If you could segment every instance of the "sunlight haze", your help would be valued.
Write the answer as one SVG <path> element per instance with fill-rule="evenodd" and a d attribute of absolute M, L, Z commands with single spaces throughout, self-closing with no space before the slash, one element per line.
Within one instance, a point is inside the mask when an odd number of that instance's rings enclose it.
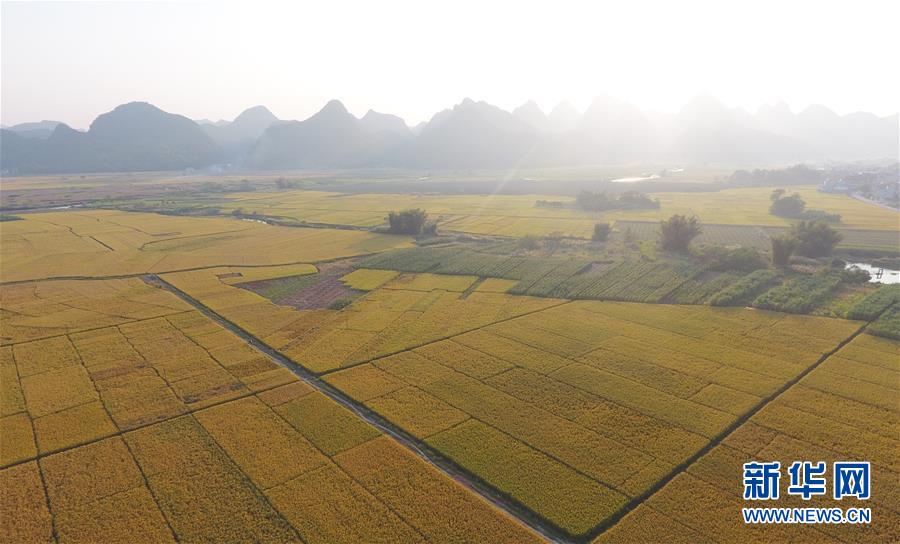
<path fill-rule="evenodd" d="M 582 112 L 596 95 L 608 94 L 652 111 L 675 112 L 696 94 L 708 93 L 730 106 L 754 111 L 762 105 L 784 101 L 796 112 L 820 103 L 843 115 L 860 109 L 886 116 L 897 112 L 900 83 L 895 64 L 898 45 L 894 2 L 834 2 L 756 2 L 738 5 L 715 2 L 632 2 L 628 3 L 564 2 L 452 2 L 440 9 L 418 2 L 248 3 L 92 3 L 38 4 L 3 2 L 2 9 L 2 105 L 4 126 L 49 118 L 85 129 L 96 116 L 122 103 L 139 100 L 197 119 L 231 119 L 250 105 L 264 104 L 281 119 L 303 119 L 319 110 L 329 99 L 338 98 L 358 117 L 370 109 L 402 116 L 411 126 L 470 96 L 510 110 L 533 98 L 545 112 L 566 99 Z"/>

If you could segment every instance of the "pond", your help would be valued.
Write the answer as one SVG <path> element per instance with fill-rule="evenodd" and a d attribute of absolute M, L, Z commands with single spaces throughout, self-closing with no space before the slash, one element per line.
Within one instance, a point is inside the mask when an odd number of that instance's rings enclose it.
<path fill-rule="evenodd" d="M 896 270 L 874 266 L 864 263 L 847 263 L 846 268 L 859 268 L 868 271 L 871 276 L 870 282 L 888 284 L 900 284 L 900 270 Z"/>
<path fill-rule="evenodd" d="M 644 181 L 660 179 L 660 176 L 656 174 L 653 174 L 648 176 L 632 177 L 627 177 L 619 178 L 611 180 L 612 183 L 634 183 Z"/>

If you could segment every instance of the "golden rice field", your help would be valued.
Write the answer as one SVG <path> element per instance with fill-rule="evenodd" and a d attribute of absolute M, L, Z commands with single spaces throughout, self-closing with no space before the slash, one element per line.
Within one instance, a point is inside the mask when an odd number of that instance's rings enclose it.
<path fill-rule="evenodd" d="M 398 425 L 557 526 L 574 535 L 588 532 L 681 464 L 758 403 L 857 330 L 860 323 L 818 318 L 786 316 L 752 310 L 594 302 L 572 302 L 495 324 L 344 370 L 326 373 L 325 380 Z"/>
<path fill-rule="evenodd" d="M 900 389 L 900 343 L 868 335 L 860 335 L 728 436 L 723 442 L 693 464 L 594 542 L 598 544 L 658 541 L 691 543 L 700 542 L 746 542 L 781 541 L 823 543 L 856 542 L 897 542 L 900 538 L 900 446 L 897 431 L 900 426 L 900 411 L 897 400 Z M 798 459 L 813 459 L 828 462 L 863 459 L 872 463 L 872 498 L 864 503 L 850 498 L 843 498 L 841 506 L 867 506 L 873 509 L 872 523 L 867 525 L 822 524 L 813 526 L 748 526 L 734 521 L 742 505 L 742 464 L 760 459 L 781 461 L 783 467 Z M 788 482 L 782 477 L 780 507 L 832 507 L 836 504 L 828 497 L 812 497 L 808 502 L 786 493 Z"/>
<path fill-rule="evenodd" d="M 507 294 L 515 280 L 358 269 L 339 279 L 359 297 L 340 309 L 301 310 L 276 304 L 239 284 L 317 273 L 316 262 L 407 246 L 410 239 L 349 230 L 276 227 L 228 218 L 190 218 L 108 211 L 33 213 L 0 228 L 0 542 L 539 542 L 542 537 L 456 480 L 477 482 L 512 511 L 564 538 L 580 542 L 900 542 L 900 405 L 900 343 L 862 333 L 865 322 L 748 309 L 552 299 Z M 872 525 L 746 527 L 740 518 L 742 463 L 752 460 L 869 460 L 873 467 Z M 598 219 L 565 210 L 538 210 L 530 197 L 409 197 L 290 192 L 236 196 L 244 209 L 278 204 L 279 214 L 322 222 L 373 222 L 383 204 L 421 206 L 470 232 L 535 233 L 527 229 L 586 228 Z M 661 214 L 693 205 L 714 216 L 718 206 L 737 206 L 732 218 L 750 223 L 771 219 L 755 194 L 724 191 L 699 195 L 667 195 Z M 842 197 L 804 192 L 811 207 L 836 211 L 860 228 L 887 228 L 887 216 Z M 309 372 L 305 381 L 199 310 L 213 312 Z M 139 277 L 110 277 L 151 273 L 187 295 L 184 299 Z M 780 506 L 834 505 L 831 501 L 786 499 Z M 409 441 L 439 463 L 434 465 L 409 448 Z M 308 203 L 323 213 L 317 220 L 304 215 Z M 498 214 L 478 214 L 485 204 Z"/>
<path fill-rule="evenodd" d="M 422 208 L 439 221 L 442 230 L 510 236 L 560 234 L 590 238 L 594 223 L 618 221 L 657 221 L 675 214 L 696 214 L 706 223 L 738 225 L 787 226 L 792 221 L 769 214 L 771 187 L 683 193 L 668 192 L 651 195 L 660 200 L 660 210 L 630 210 L 592 213 L 571 209 L 537 208 L 534 203 L 538 200 L 570 201 L 569 197 L 538 195 L 477 195 L 457 196 L 378 194 L 347 194 L 297 190 L 272 193 L 238 193 L 229 196 L 233 201 L 224 208 L 252 210 L 257 213 L 318 223 L 342 224 L 368 227 L 383 224 L 389 211 L 404 208 Z M 842 215 L 842 227 L 850 228 L 895 231 L 900 230 L 900 215 L 896 212 L 863 203 L 844 195 L 820 193 L 814 186 L 790 188 L 801 194 L 809 207 Z"/>
<path fill-rule="evenodd" d="M 428 464 L 197 311 L 191 309 L 156 317 L 131 317 L 97 327 L 80 328 L 77 317 L 56 320 L 66 332 L 37 340 L 21 339 L 0 349 L 3 391 L 0 424 L 0 542 L 322 542 L 538 542 L 536 535 Z M 104 293 L 106 281 L 83 281 L 82 293 Z M 173 309 L 183 304 L 173 294 L 155 289 Z"/>
<path fill-rule="evenodd" d="M 784 385 L 860 330 L 861 322 L 742 309 L 538 299 L 518 312 L 485 313 L 488 305 L 504 309 L 511 301 L 532 299 L 501 294 L 509 285 L 472 286 L 474 278 L 428 274 L 400 274 L 343 310 L 298 310 L 276 306 L 254 294 L 226 285 L 210 273 L 195 271 L 164 275 L 166 279 L 326 381 L 546 521 L 572 535 L 587 534 L 634 498 L 638 498 Z M 895 402 L 896 392 L 882 391 L 879 403 Z M 474 326 L 455 330 L 458 315 Z M 822 373 L 838 358 L 832 356 L 815 372 Z M 855 342 L 880 341 L 863 334 Z"/>
<path fill-rule="evenodd" d="M 280 227 L 230 218 L 214 217 L 199 218 L 101 210 L 23 214 L 23 220 L 4 222 L 0 231 L 0 275 L 5 282 L 55 277 L 93 277 L 136 274 L 228 265 L 266 265 L 310 262 L 376 252 L 409 244 L 408 237 L 375 234 L 361 231 Z"/>
<path fill-rule="evenodd" d="M 52 281 L 0 286 L 0 344 L 20 343 L 24 341 L 73 333 L 79 331 L 112 326 L 135 320 L 149 319 L 191 310 L 192 307 L 160 290 L 151 287 L 137 278 L 130 278 L 88 282 L 73 280 Z"/>
<path fill-rule="evenodd" d="M 553 299 L 514 296 L 501 293 L 475 290 L 463 299 L 462 292 L 476 280 L 472 276 L 400 275 L 341 311 L 324 309 L 302 310 L 277 305 L 257 294 L 229 285 L 219 279 L 220 268 L 163 274 L 163 279 L 315 373 L 325 372 L 393 353 L 561 303 Z"/>

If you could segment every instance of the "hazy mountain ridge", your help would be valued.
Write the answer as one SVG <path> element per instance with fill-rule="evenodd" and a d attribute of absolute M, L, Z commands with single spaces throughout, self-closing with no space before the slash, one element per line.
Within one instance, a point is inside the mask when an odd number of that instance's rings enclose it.
<path fill-rule="evenodd" d="M 15 132 L 21 136 L 27 138 L 45 139 L 49 138 L 52 133 L 55 129 L 57 125 L 62 124 L 58 121 L 47 120 L 43 120 L 38 122 L 32 122 L 22 123 L 8 127 L 2 127 L 7 130 Z"/>
<path fill-rule="evenodd" d="M 695 97 L 675 115 L 647 113 L 624 101 L 601 94 L 582 115 L 568 103 L 560 103 L 547 115 L 532 100 L 509 112 L 485 102 L 467 99 L 411 129 L 400 117 L 371 110 L 358 119 L 335 99 L 304 121 L 281 121 L 262 105 L 247 109 L 231 122 L 199 123 L 140 102 L 128 103 L 98 117 L 84 133 L 52 120 L 4 128 L 0 140 L 0 168 L 7 173 L 173 170 L 223 164 L 256 169 L 343 168 L 378 166 L 454 169 L 559 166 L 668 161 L 689 163 L 760 164 L 793 161 L 847 160 L 898 158 L 898 116 L 880 117 L 862 111 L 841 116 L 822 106 L 812 106 L 796 114 L 783 103 L 764 107 L 754 114 L 738 108 L 729 108 L 710 96 Z M 52 129 L 45 137 L 28 131 L 46 131 Z"/>
<path fill-rule="evenodd" d="M 3 171 L 24 173 L 179 170 L 190 167 L 200 167 L 215 163 L 222 159 L 222 150 L 195 122 L 183 116 L 165 112 L 147 103 L 133 102 L 118 107 L 97 117 L 86 132 L 79 132 L 60 122 L 46 140 L 32 139 L 23 142 L 12 137 L 4 129 L 0 143 L 0 156 Z M 7 150 L 11 147 L 14 151 L 10 156 Z"/>
<path fill-rule="evenodd" d="M 221 147 L 224 154 L 231 162 L 241 163 L 247 154 L 255 145 L 260 136 L 271 126 L 281 122 L 273 113 L 264 106 L 259 105 L 246 109 L 231 122 L 222 120 L 215 123 L 200 123 L 201 128 L 217 145 Z"/>

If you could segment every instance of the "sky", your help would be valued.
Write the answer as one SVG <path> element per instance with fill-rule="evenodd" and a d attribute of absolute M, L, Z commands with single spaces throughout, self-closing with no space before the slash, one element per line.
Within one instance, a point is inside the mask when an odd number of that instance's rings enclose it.
<path fill-rule="evenodd" d="M 762 105 L 785 101 L 795 111 L 820 103 L 842 114 L 863 110 L 886 116 L 900 111 L 900 71 L 896 70 L 900 36 L 895 27 L 899 8 L 896 1 L 628 1 L 393 1 L 265 2 L 242 2 L 2 3 L 0 13 L 0 121 L 6 125 L 51 118 L 84 129 L 99 114 L 129 101 L 147 101 L 165 110 L 194 118 L 231 119 L 248 107 L 262 103 L 281 119 L 305 119 L 335 97 L 358 117 L 370 109 L 402 116 L 411 126 L 470 96 L 510 110 L 532 98 L 545 112 L 564 99 L 583 111 L 595 96 L 605 93 L 651 111 L 675 112 L 692 97 L 707 92 L 730 106 L 755 111 Z"/>

